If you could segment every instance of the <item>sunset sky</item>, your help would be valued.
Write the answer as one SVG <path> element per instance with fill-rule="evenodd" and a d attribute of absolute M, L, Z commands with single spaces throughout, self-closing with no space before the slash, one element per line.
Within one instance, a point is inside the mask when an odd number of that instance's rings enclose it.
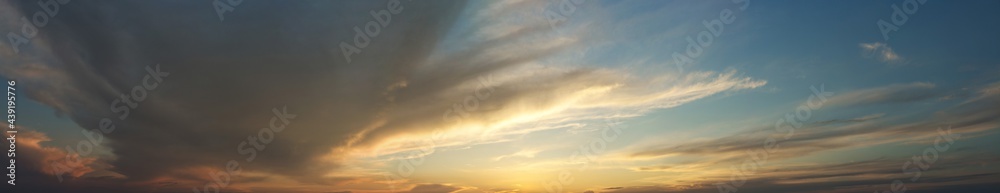
<path fill-rule="evenodd" d="M 590 193 L 711 192 L 899 192 L 1000 192 L 1000 19 L 1000 1 L 879 0 L 809 1 L 722 0 L 718 1 L 604 1 L 588 0 L 520 1 L 377 1 L 183 0 L 124 1 L 0 0 L 0 80 L 16 82 L 16 185 L 4 183 L 2 192 L 83 192 L 477 193 L 556 192 Z"/>

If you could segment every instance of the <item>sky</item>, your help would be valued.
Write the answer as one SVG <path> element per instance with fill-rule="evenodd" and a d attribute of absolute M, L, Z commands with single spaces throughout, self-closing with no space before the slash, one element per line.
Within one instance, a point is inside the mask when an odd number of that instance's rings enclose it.
<path fill-rule="evenodd" d="M 636 1 L 559 0 L 547 1 L 280 1 L 276 0 L 136 1 L 2 0 L 0 10 L 0 78 L 9 86 L 8 113 L 16 115 L 15 128 L 5 127 L 4 146 L 15 167 L 5 169 L 4 192 L 107 192 L 460 193 L 571 192 L 578 193 L 723 192 L 998 192 L 1000 176 L 1000 35 L 1000 2 L 915 0 L 781 1 L 748 0 L 714 1 Z"/>

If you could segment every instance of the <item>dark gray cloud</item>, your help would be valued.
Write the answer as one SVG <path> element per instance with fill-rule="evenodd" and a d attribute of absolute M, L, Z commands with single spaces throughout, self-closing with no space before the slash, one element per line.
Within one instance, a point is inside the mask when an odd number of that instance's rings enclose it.
<path fill-rule="evenodd" d="M 441 123 L 441 113 L 474 91 L 463 87 L 493 73 L 557 53 L 571 43 L 531 48 L 516 47 L 521 53 L 496 58 L 497 49 L 511 49 L 510 44 L 550 31 L 541 24 L 514 28 L 512 33 L 480 40 L 474 33 L 459 31 L 465 49 L 450 53 L 436 53 L 438 46 L 459 17 L 471 17 L 477 13 L 464 11 L 465 3 L 454 1 L 417 2 L 402 1 L 403 12 L 392 16 L 391 21 L 360 53 L 352 55 L 349 64 L 341 53 L 339 42 L 352 43 L 356 34 L 352 28 L 373 20 L 368 10 L 386 9 L 386 2 L 264 1 L 245 1 L 219 21 L 211 2 L 73 2 L 60 6 L 59 14 L 19 53 L 3 48 L 4 59 L 0 72 L 3 76 L 19 80 L 30 98 L 52 107 L 88 130 L 97 131 L 103 117 L 112 120 L 116 129 L 105 136 L 104 145 L 111 149 L 113 157 L 99 160 L 109 166 L 105 169 L 128 177 L 93 184 L 146 188 L 151 183 L 182 189 L 212 181 L 207 172 L 223 169 L 229 160 L 236 160 L 246 170 L 295 180 L 304 184 L 339 184 L 360 179 L 356 177 L 324 177 L 341 166 L 337 156 L 345 149 L 357 146 L 369 146 L 389 137 L 408 132 L 429 132 Z M 524 78 L 507 85 L 497 85 L 490 104 L 483 104 L 484 113 L 470 119 L 497 119 L 489 114 L 514 100 L 537 99 L 537 106 L 556 103 L 557 92 L 586 88 L 587 84 L 612 84 L 605 72 L 582 68 Z M 275 107 L 297 116 L 249 161 L 249 156 L 237 152 L 237 146 L 268 125 Z M 124 116 L 114 101 L 144 83 L 148 68 L 170 73 Z M 5 1 L 7 18 L 15 18 L 36 12 L 36 5 Z M 245 176 L 232 181 L 245 184 L 268 180 L 259 176 Z M 0 27 L 6 31 L 18 30 L 20 22 L 7 19 Z M 268 187 L 255 187 L 262 191 L 276 190 Z M 179 181 L 162 182 L 163 178 Z M 73 178 L 74 183 L 86 180 Z"/>
<path fill-rule="evenodd" d="M 355 33 L 351 28 L 373 20 L 368 11 L 386 8 L 385 2 L 261 1 L 246 1 L 227 14 L 225 21 L 219 21 L 210 1 L 105 2 L 101 1 L 73 1 L 60 7 L 59 11 L 29 44 L 20 46 L 20 54 L 5 48 L 2 75 L 18 80 L 30 98 L 53 107 L 87 129 L 98 129 L 101 118 L 112 118 L 117 129 L 104 137 L 115 157 L 109 161 L 112 171 L 128 176 L 128 181 L 144 181 L 164 177 L 198 180 L 208 174 L 182 174 L 175 171 L 202 168 L 222 168 L 228 160 L 238 160 L 245 169 L 282 175 L 311 183 L 335 183 L 319 177 L 339 166 L 336 162 L 321 159 L 381 114 L 385 114 L 391 103 L 390 96 L 404 101 L 427 93 L 387 94 L 387 89 L 401 81 L 406 81 L 415 67 L 424 63 L 464 7 L 463 3 L 450 1 L 422 2 L 403 1 L 404 10 L 392 20 L 350 64 L 343 58 L 337 45 L 342 41 L 350 42 Z M 271 109 L 284 107 L 297 116 L 251 163 L 243 159 L 248 157 L 237 153 L 237 145 L 267 125 L 272 116 Z M 133 109 L 124 120 L 120 120 L 111 103 L 143 82 L 147 67 L 157 68 L 170 74 Z M 33 13 L 39 8 L 33 3 L 4 2 L 10 19 Z M 19 30 L 20 22 L 7 20 L 3 32 Z M 474 79 L 442 75 L 455 81 L 440 84 L 455 84 Z M 5 40 L 2 47 L 10 48 Z"/>

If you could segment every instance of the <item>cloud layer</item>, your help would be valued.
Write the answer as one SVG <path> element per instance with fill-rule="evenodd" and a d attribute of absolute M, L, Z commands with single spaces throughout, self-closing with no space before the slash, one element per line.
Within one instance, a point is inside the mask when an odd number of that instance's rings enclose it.
<path fill-rule="evenodd" d="M 232 159 L 246 170 L 225 189 L 236 191 L 262 191 L 289 188 L 279 184 L 300 184 L 299 191 L 311 191 L 323 186 L 378 182 L 378 173 L 349 173 L 344 165 L 376 148 L 383 156 L 423 147 L 413 143 L 438 130 L 448 134 L 435 146 L 464 146 L 502 141 L 512 136 L 550 129 L 568 121 L 599 120 L 608 116 L 633 116 L 656 109 L 673 107 L 722 92 L 757 88 L 767 82 L 744 76 L 735 71 L 661 75 L 656 77 L 638 77 L 624 70 L 567 64 L 560 55 L 586 43 L 582 37 L 547 38 L 551 31 L 544 22 L 515 23 L 497 22 L 480 24 L 473 30 L 454 32 L 458 17 L 501 17 L 519 14 L 516 10 L 502 9 L 490 14 L 464 12 L 465 2 L 403 2 L 403 10 L 348 64 L 339 52 L 339 41 L 352 41 L 356 34 L 350 28 L 372 20 L 366 11 L 386 6 L 381 2 L 351 2 L 349 7 L 331 2 L 247 2 L 228 13 L 225 22 L 219 22 L 207 3 L 165 2 L 76 2 L 65 6 L 20 54 L 4 49 L 3 76 L 19 80 L 30 98 L 55 109 L 89 131 L 99 132 L 104 118 L 112 119 L 116 130 L 106 134 L 103 144 L 114 156 L 91 161 L 107 164 L 99 170 L 115 178 L 96 176 L 83 179 L 71 178 L 69 184 L 105 180 L 88 189 L 104 190 L 96 186 L 147 189 L 153 184 L 160 190 L 185 190 L 213 181 L 209 174 L 222 169 Z M 247 141 L 262 141 L 261 128 L 267 127 L 276 107 L 296 116 L 287 127 L 251 155 L 241 151 Z M 170 73 L 153 89 L 148 89 L 125 116 L 118 108 L 125 108 L 120 102 L 147 81 L 148 68 Z M 33 5 L 10 2 L 4 12 L 13 18 L 33 11 Z M 437 49 L 451 35 L 463 40 L 461 50 Z M 445 186 L 419 185 L 412 192 L 445 192 Z M 93 164 L 78 165 L 70 175 L 75 178 L 92 171 Z M 8 31 L 19 28 L 17 20 L 6 20 L 2 28 Z M 475 110 L 461 114 L 456 108 L 470 110 L 469 96 L 477 97 Z M 529 122 L 542 122 L 532 127 L 514 127 Z M 272 14 L 248 14 L 264 10 Z M 441 117 L 451 110 L 453 118 Z M 611 110 L 626 113 L 608 115 Z"/>

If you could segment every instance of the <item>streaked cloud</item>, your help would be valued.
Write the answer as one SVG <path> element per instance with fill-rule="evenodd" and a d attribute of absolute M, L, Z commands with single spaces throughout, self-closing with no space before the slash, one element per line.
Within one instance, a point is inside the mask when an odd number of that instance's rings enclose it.
<path fill-rule="evenodd" d="M 887 184 L 886 179 L 874 171 L 882 171 L 887 175 L 897 175 L 901 172 L 896 169 L 906 158 L 874 160 L 846 165 L 798 168 L 783 164 L 785 160 L 801 159 L 844 149 L 864 149 L 889 144 L 932 144 L 933 139 L 939 134 L 935 129 L 948 128 L 963 136 L 961 140 L 966 141 L 992 133 L 996 128 L 1000 128 L 1000 120 L 991 117 L 1000 116 L 1000 112 L 986 107 L 1000 105 L 1000 97 L 975 97 L 973 102 L 956 104 L 926 117 L 907 117 L 921 115 L 891 116 L 881 113 L 846 119 L 838 119 L 805 123 L 787 140 L 781 142 L 777 151 L 768 155 L 768 165 L 746 182 L 753 185 L 750 192 L 763 191 L 817 191 L 821 192 L 866 191 L 873 185 Z M 658 146 L 630 148 L 630 157 L 647 159 L 656 158 L 644 165 L 636 166 L 635 171 L 673 172 L 686 174 L 701 173 L 693 178 L 705 179 L 695 183 L 707 189 L 715 189 L 710 184 L 727 179 L 729 165 L 738 165 L 749 152 L 760 150 L 762 142 L 772 128 L 767 126 L 751 128 L 727 137 L 705 140 L 696 140 L 680 143 L 668 143 Z M 850 104 L 872 104 L 901 101 L 890 96 L 903 92 L 910 92 L 906 96 L 914 96 L 912 89 L 922 90 L 934 86 L 926 83 L 916 83 L 907 85 L 894 85 L 854 91 L 836 95 L 829 100 L 835 104 L 848 104 L 840 101 L 853 99 L 864 101 Z M 962 170 L 960 164 L 950 167 L 943 164 L 934 166 L 955 169 L 950 171 L 935 171 L 930 179 L 953 179 L 957 181 L 944 181 L 928 180 L 934 183 L 919 186 L 923 189 L 938 189 L 948 187 L 950 183 L 958 183 L 977 184 L 996 183 L 988 178 L 999 173 Z M 622 192 L 685 192 L 690 191 L 671 187 L 685 182 L 665 182 L 663 186 L 648 186 L 627 188 Z M 670 161 L 662 163 L 669 158 L 680 158 L 698 157 L 698 163 Z M 961 156 L 973 156 L 985 150 L 977 150 L 973 152 L 964 151 Z M 964 162 L 970 159 L 949 157 L 950 163 Z M 845 187 L 833 190 L 811 189 L 817 187 Z M 767 184 L 783 186 L 773 188 Z M 881 97 L 859 97 L 873 95 Z M 791 175 L 790 171 L 801 171 Z M 912 101 L 909 97 L 902 101 Z M 878 169 L 864 169 L 869 167 Z"/>
<path fill-rule="evenodd" d="M 884 104 L 893 104 L 915 102 L 937 98 L 943 96 L 944 92 L 937 89 L 935 84 L 926 82 L 915 82 L 903 84 L 894 84 L 883 86 L 856 90 L 838 94 L 830 98 L 828 104 L 836 106 L 858 106 Z"/>

